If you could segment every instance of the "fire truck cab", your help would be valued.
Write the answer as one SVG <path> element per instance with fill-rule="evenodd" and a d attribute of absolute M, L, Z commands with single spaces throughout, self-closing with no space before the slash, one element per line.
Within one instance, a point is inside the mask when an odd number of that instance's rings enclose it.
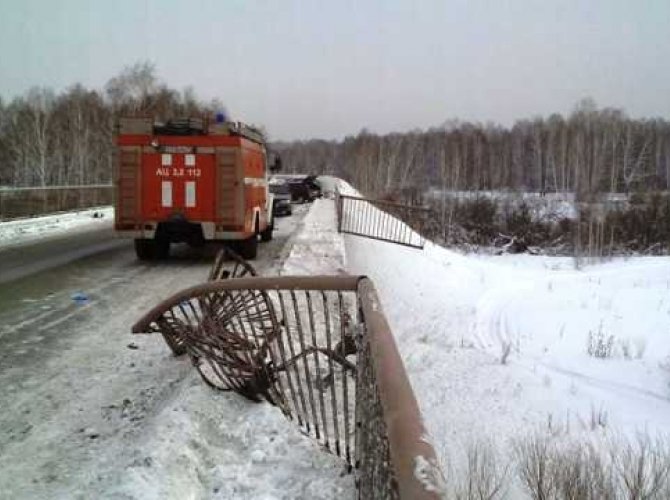
<path fill-rule="evenodd" d="M 259 240 L 270 241 L 273 232 L 272 197 L 268 190 L 267 173 L 280 165 L 279 157 L 269 166 L 264 136 L 257 130 L 239 123 L 219 122 L 190 118 L 159 122 L 149 118 L 122 118 L 117 125 L 115 171 L 115 231 L 119 236 L 133 238 L 138 259 L 167 258 L 171 243 L 184 242 L 198 247 L 209 241 L 229 242 L 245 259 L 255 259 Z"/>

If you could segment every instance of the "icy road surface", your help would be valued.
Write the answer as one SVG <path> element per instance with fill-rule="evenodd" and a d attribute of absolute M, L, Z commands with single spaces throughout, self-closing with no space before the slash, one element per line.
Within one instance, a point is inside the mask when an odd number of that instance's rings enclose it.
<path fill-rule="evenodd" d="M 320 450 L 270 405 L 250 403 L 235 394 L 214 392 L 202 383 L 186 359 L 174 359 L 159 335 L 131 336 L 130 325 L 159 300 L 184 287 L 204 281 L 212 259 L 179 247 L 171 260 L 163 263 L 139 263 L 130 245 L 125 244 L 0 286 L 0 498 L 337 498 L 353 496 L 353 477 L 343 474 L 342 461 Z M 263 275 L 277 274 L 309 207 L 301 205 L 291 217 L 278 220 L 274 241 L 259 246 L 259 258 L 254 264 Z M 77 292 L 87 299 L 79 302 L 72 299 Z"/>
<path fill-rule="evenodd" d="M 112 207 L 100 207 L 71 213 L 61 213 L 34 218 L 13 220 L 0 222 L 0 284 L 5 283 L 91 255 L 118 248 L 132 246 L 132 241 L 117 239 L 113 232 L 114 213 Z"/>

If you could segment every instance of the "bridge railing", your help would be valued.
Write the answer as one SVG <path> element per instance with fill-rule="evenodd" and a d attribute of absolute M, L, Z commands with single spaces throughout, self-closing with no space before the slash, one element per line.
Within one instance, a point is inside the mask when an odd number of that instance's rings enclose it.
<path fill-rule="evenodd" d="M 134 333 L 162 332 L 175 354 L 188 354 L 201 376 L 210 386 L 223 390 L 233 390 L 250 399 L 274 404 L 305 433 L 321 444 L 323 448 L 343 458 L 356 475 L 359 498 L 440 499 L 443 481 L 433 447 L 427 440 L 419 408 L 394 339 L 371 280 L 361 276 L 319 276 L 305 277 L 283 276 L 270 278 L 248 277 L 212 281 L 181 291 L 159 304 L 133 326 Z"/>
<path fill-rule="evenodd" d="M 354 196 L 338 194 L 336 198 L 338 222 L 338 232 L 346 233 L 417 248 L 423 248 L 425 241 L 423 233 L 432 212 L 429 208 L 407 205 L 388 201 Z"/>
<path fill-rule="evenodd" d="M 109 184 L 98 184 L 96 185 L 65 186 L 30 187 L 10 188 L 0 188 L 0 220 L 34 216 L 93 207 L 113 205 L 113 186 Z"/>

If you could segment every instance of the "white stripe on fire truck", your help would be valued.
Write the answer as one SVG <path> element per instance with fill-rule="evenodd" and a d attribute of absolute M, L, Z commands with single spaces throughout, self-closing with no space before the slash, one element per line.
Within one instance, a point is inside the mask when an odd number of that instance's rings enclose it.
<path fill-rule="evenodd" d="M 161 188 L 161 203 L 163 207 L 172 207 L 172 181 L 162 181 Z"/>
<path fill-rule="evenodd" d="M 196 206 L 196 185 L 195 181 L 185 181 L 185 206 L 188 208 L 192 208 Z"/>

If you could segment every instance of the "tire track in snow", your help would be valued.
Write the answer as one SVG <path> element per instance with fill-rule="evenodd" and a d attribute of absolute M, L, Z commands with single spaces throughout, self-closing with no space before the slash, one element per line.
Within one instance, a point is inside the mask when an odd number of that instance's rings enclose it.
<path fill-rule="evenodd" d="M 670 397 L 662 395 L 653 391 L 643 388 L 617 382 L 605 380 L 572 370 L 564 368 L 545 362 L 538 358 L 534 358 L 536 366 L 541 366 L 552 372 L 578 380 L 586 385 L 599 389 L 608 391 L 620 394 L 624 394 L 628 397 L 638 397 L 643 396 L 665 403 L 670 403 Z M 532 371 L 534 369 L 521 361 L 516 363 Z"/>

